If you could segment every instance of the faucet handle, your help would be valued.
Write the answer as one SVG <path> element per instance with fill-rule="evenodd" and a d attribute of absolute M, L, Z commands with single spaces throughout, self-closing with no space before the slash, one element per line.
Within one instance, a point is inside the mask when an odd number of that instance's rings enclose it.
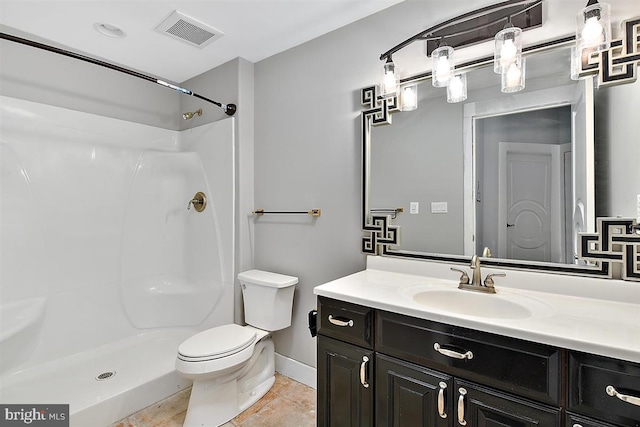
<path fill-rule="evenodd" d="M 466 285 L 470 283 L 470 280 L 468 275 L 466 271 L 452 267 L 450 269 L 451 271 L 455 271 L 461 273 L 460 282 L 460 284 Z"/>
<path fill-rule="evenodd" d="M 490 273 L 489 275 L 488 273 L 484 281 L 484 285 L 488 287 L 494 287 L 495 281 L 494 283 L 493 277 L 504 277 L 507 275 L 504 273 Z"/>

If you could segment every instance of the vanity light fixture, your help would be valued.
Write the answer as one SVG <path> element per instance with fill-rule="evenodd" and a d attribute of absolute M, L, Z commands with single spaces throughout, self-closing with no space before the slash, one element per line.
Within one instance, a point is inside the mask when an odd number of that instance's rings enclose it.
<path fill-rule="evenodd" d="M 610 48 L 611 35 L 610 5 L 607 3 L 601 3 L 596 0 L 589 0 L 585 8 L 580 11 L 577 16 L 576 39 L 576 45 L 580 50 L 585 49 L 594 49 L 598 51 Z"/>
<path fill-rule="evenodd" d="M 431 55 L 432 59 L 432 85 L 435 87 L 446 87 L 448 84 L 450 79 L 454 72 L 455 67 L 453 55 L 454 55 L 454 51 L 453 47 L 448 46 L 442 42 L 439 47 L 433 51 Z"/>
<path fill-rule="evenodd" d="M 383 68 L 380 86 L 380 96 L 385 97 L 393 97 L 398 95 L 399 89 L 399 77 L 397 68 L 393 61 L 391 56 L 388 56 Z"/>
<path fill-rule="evenodd" d="M 430 76 L 434 87 L 447 87 L 447 101 L 452 102 L 459 102 L 466 99 L 466 75 L 456 73 L 453 57 L 455 48 L 446 43 L 459 47 L 485 41 L 493 37 L 495 45 L 494 64 L 494 71 L 502 75 L 502 92 L 513 92 L 524 89 L 525 63 L 522 57 L 522 30 L 538 27 L 542 25 L 542 0 L 509 0 L 459 16 L 417 34 L 380 55 L 380 59 L 385 61 L 383 77 L 378 95 L 382 98 L 398 95 L 398 84 L 402 84 L 403 80 L 398 77 L 398 69 L 391 59 L 392 54 L 417 41 L 426 41 L 426 54 L 431 57 L 431 72 L 419 75 L 426 77 Z M 414 81 L 418 77 L 412 77 L 404 81 Z M 470 64 L 461 64 L 462 68 Z"/>
<path fill-rule="evenodd" d="M 503 30 L 497 33 L 494 39 L 494 72 L 498 74 L 504 73 L 512 64 L 520 61 L 522 57 L 522 30 L 511 23 L 511 19 L 509 18 L 508 22 Z"/>
<path fill-rule="evenodd" d="M 401 104 L 400 111 L 411 111 L 417 109 L 418 103 L 418 99 L 417 84 L 410 84 L 402 87 L 400 100 Z"/>

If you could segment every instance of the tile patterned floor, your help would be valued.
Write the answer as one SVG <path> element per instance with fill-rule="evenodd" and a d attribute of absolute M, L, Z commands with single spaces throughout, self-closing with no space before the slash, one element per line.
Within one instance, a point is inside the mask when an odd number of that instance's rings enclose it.
<path fill-rule="evenodd" d="M 316 390 L 277 373 L 276 380 L 271 390 L 261 399 L 251 407 L 223 426 L 224 427 L 310 427 L 316 425 Z M 189 388 L 144 409 L 112 425 L 112 427 L 181 427 L 184 420 L 191 389 Z"/>

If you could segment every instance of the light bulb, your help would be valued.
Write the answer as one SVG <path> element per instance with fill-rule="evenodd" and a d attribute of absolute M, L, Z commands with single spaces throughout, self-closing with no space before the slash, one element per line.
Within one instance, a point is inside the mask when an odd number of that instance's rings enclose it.
<path fill-rule="evenodd" d="M 512 39 L 508 38 L 503 42 L 500 52 L 500 62 L 502 67 L 505 68 L 511 64 L 515 60 L 517 53 L 517 48 L 514 43 Z"/>
<path fill-rule="evenodd" d="M 445 56 L 440 56 L 437 61 L 436 70 L 436 78 L 439 83 L 444 83 L 448 81 L 451 76 L 451 69 L 448 58 Z"/>
<path fill-rule="evenodd" d="M 413 84 L 415 85 L 410 85 L 402 87 L 401 108 L 402 111 L 411 111 L 417 109 L 418 104 L 417 93 L 417 85 Z"/>
<path fill-rule="evenodd" d="M 519 86 L 522 73 L 519 67 L 513 62 L 509 67 L 507 71 L 506 78 L 506 82 L 508 87 L 514 87 Z"/>
<path fill-rule="evenodd" d="M 396 96 L 398 89 L 397 69 L 394 63 L 389 59 L 384 65 L 383 70 L 383 74 L 381 77 L 380 86 L 381 96 L 384 97 Z"/>
<path fill-rule="evenodd" d="M 384 77 L 384 93 L 386 94 L 390 93 L 395 92 L 396 80 L 395 74 L 392 70 L 391 72 L 385 72 Z"/>
<path fill-rule="evenodd" d="M 596 16 L 592 16 L 587 19 L 581 33 L 584 44 L 587 47 L 597 45 L 603 42 L 604 38 L 603 33 L 603 28 L 600 22 L 600 19 Z"/>
<path fill-rule="evenodd" d="M 467 99 L 467 84 L 466 73 L 460 73 L 452 76 L 448 83 L 447 88 L 447 102 L 452 103 L 461 102 Z"/>
<path fill-rule="evenodd" d="M 455 77 L 451 79 L 449 83 L 450 89 L 452 96 L 458 98 L 462 93 L 463 86 L 462 83 L 461 79 L 459 77 Z"/>

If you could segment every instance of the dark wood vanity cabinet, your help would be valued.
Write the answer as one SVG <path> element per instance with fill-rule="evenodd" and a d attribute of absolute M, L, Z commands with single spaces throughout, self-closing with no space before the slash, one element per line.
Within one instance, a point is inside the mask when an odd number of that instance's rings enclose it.
<path fill-rule="evenodd" d="M 376 426 L 507 426 L 512 427 L 561 426 L 560 398 L 561 394 L 561 350 L 552 347 L 382 311 L 376 311 L 375 343 L 376 357 Z"/>
<path fill-rule="evenodd" d="M 373 360 L 373 351 L 326 337 L 318 336 L 318 378 L 317 393 L 318 399 L 317 422 L 319 426 L 373 426 L 374 394 L 374 388 L 366 382 L 373 380 L 372 369 L 373 363 L 366 363 Z M 364 385 L 361 381 L 361 372 L 364 368 Z"/>
<path fill-rule="evenodd" d="M 317 390 L 317 426 L 372 426 L 374 421 L 374 380 L 373 321 L 374 311 L 369 308 L 328 299 L 320 297 L 318 303 Z"/>
<path fill-rule="evenodd" d="M 384 427 L 389 426 L 417 426 L 446 427 L 451 425 L 453 403 L 449 392 L 453 387 L 453 377 L 424 367 L 381 354 L 376 354 L 375 364 L 376 408 L 376 426 Z"/>
<path fill-rule="evenodd" d="M 640 427 L 640 407 L 602 392 L 611 384 L 621 396 L 640 396 L 640 365 L 561 349 L 550 346 L 350 304 L 323 297 L 318 297 L 318 426 L 333 426 L 484 427 L 497 426 L 520 427 Z"/>
<path fill-rule="evenodd" d="M 599 356 L 571 351 L 569 355 L 569 370 L 568 411 L 585 416 L 596 422 L 603 422 L 605 427 L 610 423 L 617 426 L 632 427 L 640 427 L 640 364 Z M 578 422 L 583 427 L 590 426 L 585 422 L 586 426 Z M 568 426 L 573 427 L 573 423 Z"/>

